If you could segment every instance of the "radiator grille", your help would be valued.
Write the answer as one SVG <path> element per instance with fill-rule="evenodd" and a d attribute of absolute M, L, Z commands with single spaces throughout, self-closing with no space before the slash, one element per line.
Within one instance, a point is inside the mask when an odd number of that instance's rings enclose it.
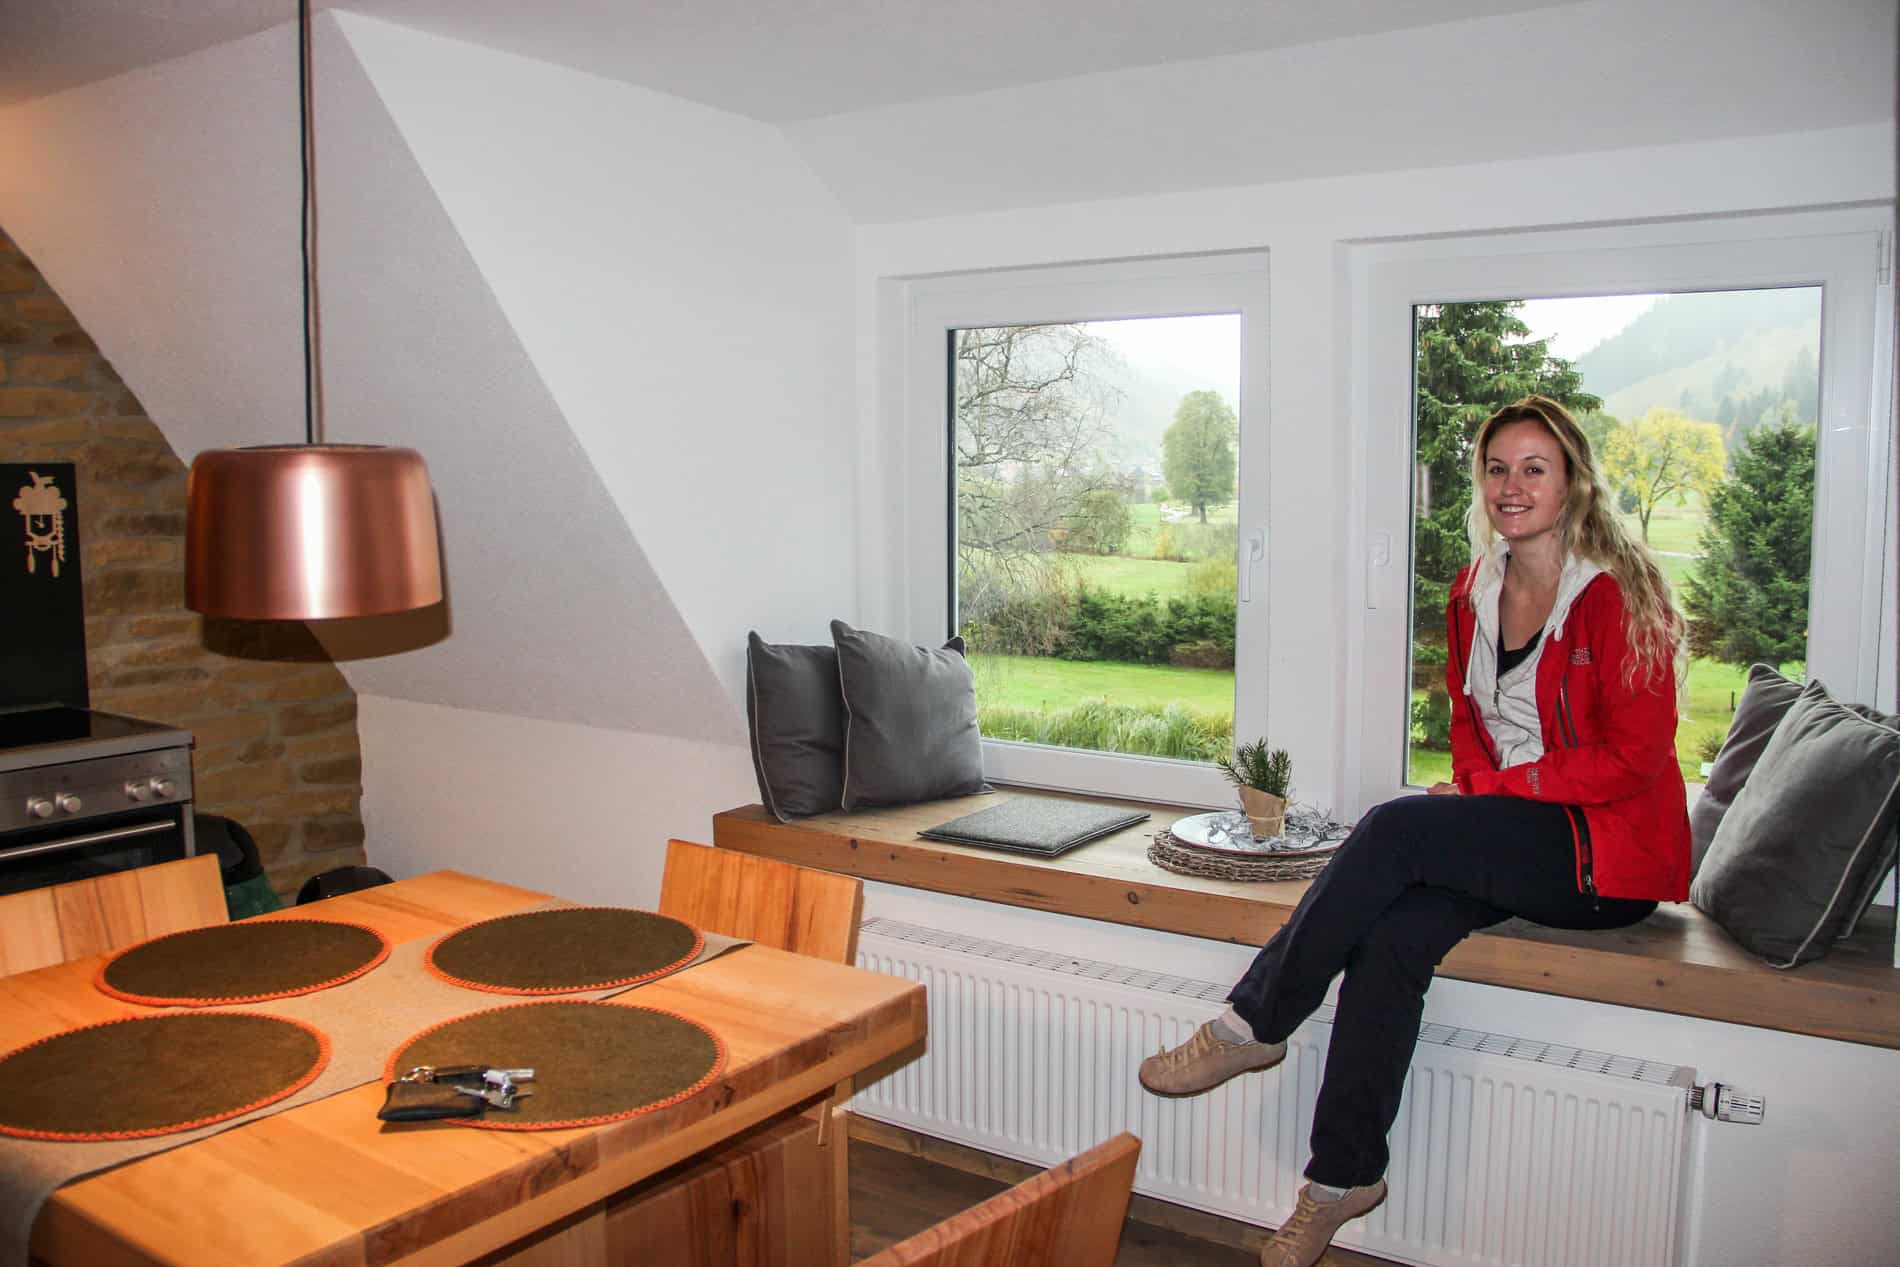
<path fill-rule="evenodd" d="M 866 919 L 860 941 L 860 966 L 924 983 L 930 996 L 927 1055 L 857 1093 L 852 1107 L 869 1116 L 1028 1161 L 1049 1165 L 1124 1129 L 1143 1138 L 1137 1191 L 1269 1226 L 1281 1222 L 1296 1200 L 1332 1017 L 1325 1006 L 1290 1038 L 1287 1059 L 1272 1073 L 1244 1076 L 1202 1097 L 1165 1101 L 1141 1091 L 1134 1070 L 1144 1054 L 1177 1042 L 1221 1009 L 1228 985 L 1023 947 L 887 919 Z M 1414 1264 L 1668 1265 L 1674 1261 L 1685 1160 L 1686 1095 L 1693 1069 L 1461 1027 L 1424 1026 L 1391 1142 L 1388 1202 L 1340 1235 L 1338 1243 Z"/>

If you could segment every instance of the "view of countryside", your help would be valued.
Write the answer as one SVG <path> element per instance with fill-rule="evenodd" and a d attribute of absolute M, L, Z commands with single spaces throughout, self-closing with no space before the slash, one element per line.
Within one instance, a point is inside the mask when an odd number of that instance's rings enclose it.
<path fill-rule="evenodd" d="M 981 731 L 992 738 L 1201 761 L 1223 758 L 1233 744 L 1239 422 L 1239 317 L 1217 315 L 957 330 L 952 337 L 958 618 L 977 680 Z M 1690 628 L 1690 668 L 1677 748 L 1685 777 L 1696 782 L 1722 740 L 1748 664 L 1763 660 L 1804 676 L 1819 379 L 1821 290 L 1791 289 L 1429 305 L 1415 310 L 1413 622 L 1408 781 L 1422 786 L 1450 776 L 1443 611 L 1448 585 L 1465 558 L 1471 437 L 1494 408 L 1535 390 L 1564 402 L 1584 425 L 1625 523 L 1656 552 Z"/>

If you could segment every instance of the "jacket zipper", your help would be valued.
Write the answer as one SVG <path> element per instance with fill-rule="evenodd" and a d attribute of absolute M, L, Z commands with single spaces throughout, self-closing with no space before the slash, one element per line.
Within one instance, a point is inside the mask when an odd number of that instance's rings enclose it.
<path fill-rule="evenodd" d="M 1587 818 L 1580 806 L 1566 806 L 1572 817 L 1577 843 L 1581 890 L 1592 899 L 1593 910 L 1601 908 L 1594 878 L 1593 861 L 1593 848 Z M 1560 678 L 1558 697 L 1558 716 L 1567 746 L 1574 748 L 1580 746 L 1571 720 L 1567 686 L 1570 665 L 1566 659 Z"/>
<path fill-rule="evenodd" d="M 1566 809 L 1571 817 L 1576 838 L 1581 890 L 1592 899 L 1593 909 L 1600 909 L 1600 903 L 1593 872 L 1593 847 L 1587 819 L 1580 806 L 1566 805 Z"/>
<path fill-rule="evenodd" d="M 1568 747 L 1580 747 L 1571 717 L 1567 687 L 1569 665 L 1566 663 L 1560 680 L 1558 700 L 1559 708 L 1559 721 Z"/>

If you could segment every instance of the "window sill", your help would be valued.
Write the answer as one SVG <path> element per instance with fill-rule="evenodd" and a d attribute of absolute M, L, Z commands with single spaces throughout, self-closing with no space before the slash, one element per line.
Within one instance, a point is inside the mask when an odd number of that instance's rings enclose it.
<path fill-rule="evenodd" d="M 992 795 L 779 823 L 758 804 L 714 815 L 714 842 L 717 846 L 893 884 L 1245 945 L 1261 945 L 1289 918 L 1308 882 L 1244 883 L 1175 875 L 1153 866 L 1145 855 L 1151 832 L 1183 812 L 1176 806 L 1115 801 L 1151 811 L 1153 819 L 1049 860 L 919 840 L 916 831 L 1009 797 L 1055 795 L 1008 789 Z M 1891 966 L 1895 920 L 1883 907 L 1870 912 L 1859 932 L 1823 959 L 1792 971 L 1777 971 L 1753 958 L 1692 905 L 1667 904 L 1641 925 L 1613 932 L 1583 933 L 1543 928 L 1517 920 L 1473 935 L 1454 949 L 1438 972 L 1455 979 L 1900 1049 L 1900 971 Z"/>

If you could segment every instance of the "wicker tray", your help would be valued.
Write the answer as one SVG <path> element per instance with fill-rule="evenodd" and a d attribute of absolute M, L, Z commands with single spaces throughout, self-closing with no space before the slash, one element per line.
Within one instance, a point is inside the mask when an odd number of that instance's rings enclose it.
<path fill-rule="evenodd" d="M 1148 850 L 1149 861 L 1173 873 L 1223 880 L 1262 882 L 1302 880 L 1318 874 L 1332 858 L 1338 846 L 1279 855 L 1246 855 L 1218 852 L 1183 845 L 1165 827 L 1155 832 Z"/>

